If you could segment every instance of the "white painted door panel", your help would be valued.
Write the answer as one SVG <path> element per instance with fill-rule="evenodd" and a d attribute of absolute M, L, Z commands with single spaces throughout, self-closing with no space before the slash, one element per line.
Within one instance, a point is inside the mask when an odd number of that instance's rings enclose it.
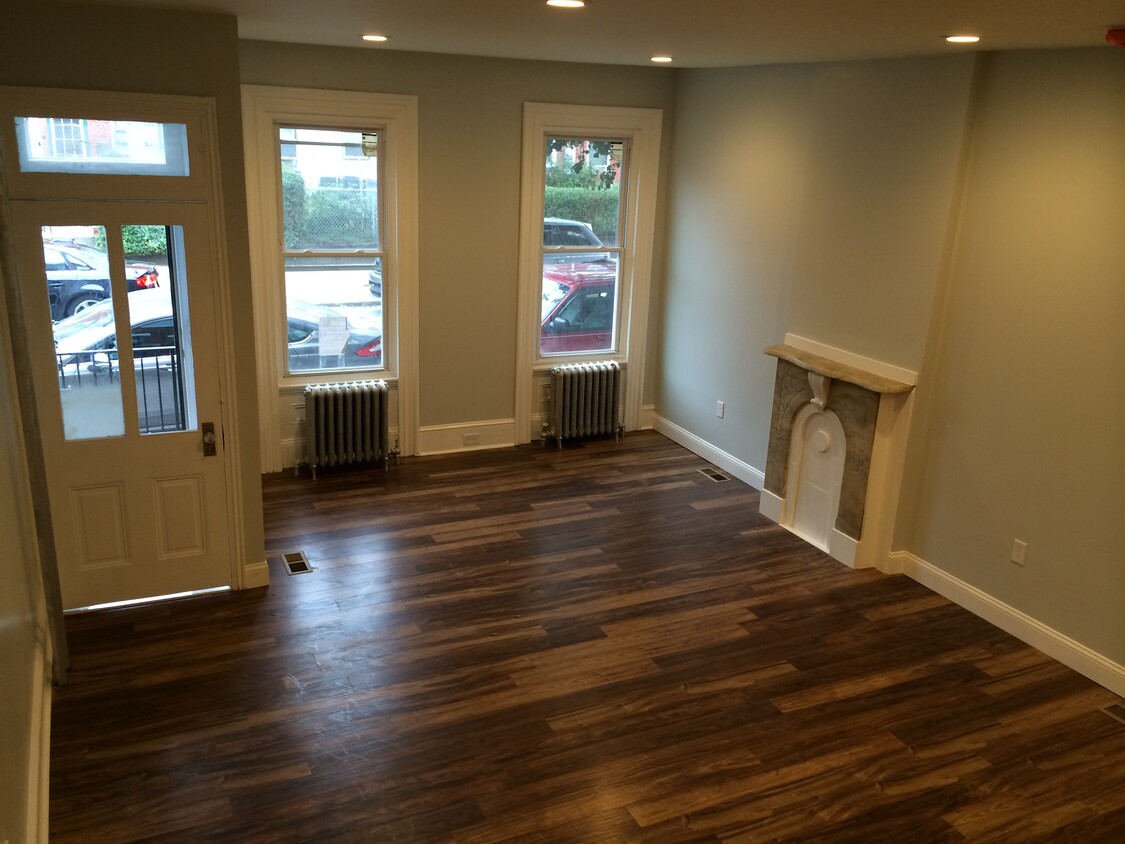
<path fill-rule="evenodd" d="M 217 259 L 209 247 L 207 207 L 203 204 L 146 202 L 17 202 L 13 202 L 15 241 L 45 455 L 64 606 L 70 608 L 230 585 L 232 581 L 219 383 L 219 365 L 213 278 Z M 106 339 L 97 339 L 100 329 L 79 328 L 75 319 L 59 321 L 59 304 L 52 305 L 47 234 L 59 227 L 98 226 L 103 230 L 112 297 L 105 298 L 91 287 L 93 300 L 82 313 L 92 322 L 104 312 Z M 168 226 L 167 264 L 159 264 L 162 289 L 126 292 L 137 281 L 122 252 L 122 226 Z M 204 421 L 216 424 L 218 455 L 205 457 L 200 427 Z"/>

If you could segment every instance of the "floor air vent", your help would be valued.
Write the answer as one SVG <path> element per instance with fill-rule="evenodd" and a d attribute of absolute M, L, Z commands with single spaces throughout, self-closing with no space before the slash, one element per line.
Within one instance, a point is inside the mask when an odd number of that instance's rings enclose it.
<path fill-rule="evenodd" d="M 1118 704 L 1112 704 L 1103 708 L 1104 712 L 1125 725 L 1125 706 Z"/>
<path fill-rule="evenodd" d="M 310 573 L 313 569 L 306 556 L 303 552 L 299 551 L 282 553 L 282 560 L 289 575 L 305 573 Z"/>
<path fill-rule="evenodd" d="M 698 470 L 704 476 L 717 483 L 729 481 L 732 479 L 727 475 L 713 467 L 706 467 Z"/>

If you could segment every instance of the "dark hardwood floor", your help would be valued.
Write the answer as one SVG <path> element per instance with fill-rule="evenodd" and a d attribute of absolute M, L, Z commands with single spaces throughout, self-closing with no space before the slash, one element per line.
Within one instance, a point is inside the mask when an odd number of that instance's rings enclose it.
<path fill-rule="evenodd" d="M 265 479 L 265 520 L 270 554 L 303 549 L 316 571 L 291 577 L 272 558 L 270 588 L 69 618 L 72 674 L 54 698 L 50 833 L 55 840 L 105 842 L 760 841 L 1125 841 L 1125 726 L 1100 710 L 1119 698 L 906 578 L 846 569 L 758 515 L 758 493 L 738 482 L 715 483 L 697 472 L 706 462 L 652 432 L 560 450 L 533 447 L 406 461 L 393 469 Z"/>

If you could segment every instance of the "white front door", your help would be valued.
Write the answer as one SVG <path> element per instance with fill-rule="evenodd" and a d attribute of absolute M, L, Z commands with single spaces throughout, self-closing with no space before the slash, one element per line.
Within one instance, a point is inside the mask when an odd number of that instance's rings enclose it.
<path fill-rule="evenodd" d="M 71 608 L 232 585 L 232 552 L 229 538 L 214 280 L 218 260 L 209 236 L 208 206 L 202 203 L 13 201 L 12 214 L 23 305 L 45 460 L 64 607 Z"/>

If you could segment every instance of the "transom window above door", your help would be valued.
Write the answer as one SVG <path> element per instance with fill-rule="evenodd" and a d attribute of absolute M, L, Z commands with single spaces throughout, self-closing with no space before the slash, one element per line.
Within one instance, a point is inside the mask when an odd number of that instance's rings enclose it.
<path fill-rule="evenodd" d="M 17 116 L 15 123 L 20 172 L 110 175 L 143 175 L 185 177 L 190 175 L 186 124 L 130 121 L 77 116 Z"/>

